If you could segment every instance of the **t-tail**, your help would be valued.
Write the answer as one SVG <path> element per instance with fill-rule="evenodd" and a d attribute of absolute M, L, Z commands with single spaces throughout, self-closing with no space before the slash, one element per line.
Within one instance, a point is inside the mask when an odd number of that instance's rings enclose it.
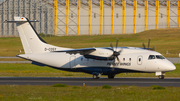
<path fill-rule="evenodd" d="M 31 21 L 24 17 L 14 17 L 14 21 L 6 21 L 4 22 L 11 23 L 16 23 L 17 28 L 19 33 L 20 38 L 25 52 L 25 54 L 40 53 L 48 52 L 53 51 L 61 50 L 65 50 L 68 48 L 58 47 L 51 45 L 47 44 L 37 33 L 33 26 L 32 26 L 31 22 L 37 22 L 35 21 Z"/>

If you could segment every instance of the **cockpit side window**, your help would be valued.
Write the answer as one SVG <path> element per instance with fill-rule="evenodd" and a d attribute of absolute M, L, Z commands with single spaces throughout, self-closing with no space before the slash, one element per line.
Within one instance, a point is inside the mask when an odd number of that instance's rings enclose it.
<path fill-rule="evenodd" d="M 149 55 L 149 56 L 148 60 L 155 59 L 166 59 L 161 55 Z"/>
<path fill-rule="evenodd" d="M 154 59 L 155 59 L 155 55 L 149 55 L 149 59 L 148 57 L 149 60 Z"/>
<path fill-rule="evenodd" d="M 156 55 L 156 58 L 159 59 L 166 59 L 161 55 Z"/>

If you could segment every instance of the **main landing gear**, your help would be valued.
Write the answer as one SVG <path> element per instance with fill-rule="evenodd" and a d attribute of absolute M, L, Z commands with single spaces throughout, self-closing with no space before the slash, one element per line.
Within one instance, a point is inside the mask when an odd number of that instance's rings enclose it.
<path fill-rule="evenodd" d="M 99 79 L 101 76 L 101 74 L 93 74 L 93 79 Z M 112 75 L 108 75 L 109 80 L 110 79 L 114 79 L 115 75 L 111 74 Z"/>
<path fill-rule="evenodd" d="M 93 79 L 98 79 L 101 78 L 97 76 L 99 75 L 93 74 Z"/>
<path fill-rule="evenodd" d="M 112 79 L 116 76 L 114 75 L 108 75 L 109 80 L 110 79 Z"/>
<path fill-rule="evenodd" d="M 100 73 L 93 73 L 93 79 L 98 79 L 102 76 L 101 75 Z"/>

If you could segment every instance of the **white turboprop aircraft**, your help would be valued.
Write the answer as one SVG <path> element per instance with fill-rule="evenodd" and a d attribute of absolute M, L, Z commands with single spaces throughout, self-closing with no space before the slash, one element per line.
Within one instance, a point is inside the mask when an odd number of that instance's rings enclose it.
<path fill-rule="evenodd" d="M 123 73 L 155 73 L 157 77 L 158 75 L 160 79 L 164 79 L 165 72 L 167 72 L 175 70 L 177 68 L 171 62 L 166 59 L 159 53 L 150 49 L 148 43 L 148 47 L 147 49 L 143 43 L 144 48 L 132 47 L 117 47 L 118 45 L 118 39 L 116 45 L 116 49 L 114 49 L 111 43 L 110 46 L 112 47 L 100 48 L 91 48 L 75 49 L 59 47 L 47 44 L 45 41 L 40 38 L 35 30 L 32 25 L 31 22 L 33 22 L 24 17 L 14 17 L 15 21 L 6 21 L 4 22 L 12 23 L 16 23 L 19 33 L 20 37 L 25 53 L 26 54 L 21 54 L 16 56 L 22 58 L 32 61 L 32 65 L 33 64 L 41 66 L 48 66 L 56 69 L 68 71 L 79 72 L 83 72 L 94 75 L 93 76 L 93 78 L 97 78 L 97 79 L 102 75 L 108 75 L 108 78 L 114 78 L 116 74 Z"/>

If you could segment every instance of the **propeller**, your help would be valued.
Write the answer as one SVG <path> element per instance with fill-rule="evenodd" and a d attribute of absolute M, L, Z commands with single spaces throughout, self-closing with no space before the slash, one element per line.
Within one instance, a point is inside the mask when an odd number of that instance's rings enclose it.
<path fill-rule="evenodd" d="M 120 65 L 120 61 L 118 57 L 122 51 L 122 49 L 118 51 L 117 52 L 118 43 L 118 39 L 116 39 L 116 47 L 115 51 L 111 42 L 110 45 L 110 46 L 113 52 L 113 53 L 110 58 L 112 58 L 114 61 L 115 64 L 115 59 L 117 59 Z M 113 69 L 114 71 L 114 68 Z"/>
<path fill-rule="evenodd" d="M 155 50 L 155 47 L 151 48 L 150 47 L 150 43 L 151 39 L 149 37 L 148 41 L 148 45 L 147 49 L 143 41 L 142 45 L 144 47 L 142 48 L 149 50 Z"/>

